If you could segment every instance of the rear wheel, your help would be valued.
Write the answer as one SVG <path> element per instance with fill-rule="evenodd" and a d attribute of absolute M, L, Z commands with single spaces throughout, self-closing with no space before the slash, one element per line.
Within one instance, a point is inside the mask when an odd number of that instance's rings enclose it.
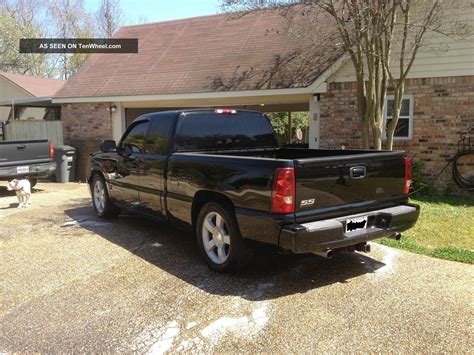
<path fill-rule="evenodd" d="M 96 212 L 99 217 L 108 218 L 112 218 L 116 217 L 120 213 L 120 209 L 114 205 L 110 199 L 104 178 L 100 175 L 96 174 L 93 179 L 91 187 L 92 187 L 92 193 L 93 205 Z"/>
<path fill-rule="evenodd" d="M 242 268 L 247 265 L 253 255 L 253 250 L 241 236 L 235 216 L 229 207 L 213 202 L 209 202 L 200 211 L 197 221 L 196 230 L 197 241 L 202 254 L 206 262 L 212 270 L 223 272 L 235 271 Z"/>

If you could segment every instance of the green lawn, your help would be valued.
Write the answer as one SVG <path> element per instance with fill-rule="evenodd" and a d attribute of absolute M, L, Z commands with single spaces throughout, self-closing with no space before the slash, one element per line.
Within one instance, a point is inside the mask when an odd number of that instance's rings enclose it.
<path fill-rule="evenodd" d="M 464 196 L 466 197 L 437 195 L 413 198 L 411 202 L 419 204 L 421 208 L 420 218 L 415 226 L 402 234 L 402 238 L 400 242 L 390 239 L 382 239 L 378 241 L 382 244 L 414 252 L 440 258 L 474 264 L 474 196 Z"/>

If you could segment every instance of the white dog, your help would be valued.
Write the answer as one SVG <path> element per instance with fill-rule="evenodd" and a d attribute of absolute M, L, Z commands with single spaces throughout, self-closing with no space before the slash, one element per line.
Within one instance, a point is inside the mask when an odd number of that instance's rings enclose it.
<path fill-rule="evenodd" d="M 31 205 L 31 186 L 30 182 L 26 179 L 19 180 L 15 179 L 8 183 L 7 188 L 8 191 L 15 191 L 19 202 L 18 208 L 20 208 L 24 206 Z"/>

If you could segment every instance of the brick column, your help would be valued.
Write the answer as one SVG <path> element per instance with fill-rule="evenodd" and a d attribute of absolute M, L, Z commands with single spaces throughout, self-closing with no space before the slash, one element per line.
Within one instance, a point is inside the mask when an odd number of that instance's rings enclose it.
<path fill-rule="evenodd" d="M 82 104 L 64 104 L 61 111 L 63 123 L 64 135 L 65 144 L 75 147 L 77 151 L 76 160 L 76 180 L 81 181 L 85 181 L 86 177 L 90 175 L 90 154 L 99 150 L 100 142 L 104 139 L 112 139 L 112 122 L 111 115 L 109 111 L 109 104 L 93 104 L 86 103 Z"/>

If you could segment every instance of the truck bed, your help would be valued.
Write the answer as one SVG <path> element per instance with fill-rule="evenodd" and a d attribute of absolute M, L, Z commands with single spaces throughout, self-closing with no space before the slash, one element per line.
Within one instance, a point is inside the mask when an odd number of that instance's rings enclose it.
<path fill-rule="evenodd" d="M 249 163 L 253 160 L 260 165 L 269 160 L 286 162 L 287 166 L 295 168 L 296 190 L 295 216 L 297 222 L 337 216 L 339 214 L 356 213 L 385 205 L 389 206 L 394 202 L 398 203 L 406 198 L 403 194 L 405 181 L 404 170 L 404 161 L 405 153 L 401 151 L 333 150 L 290 148 L 261 149 L 218 151 L 203 151 L 192 153 L 202 155 L 211 156 L 243 158 Z M 363 176 L 353 176 L 354 169 L 363 172 Z"/>

